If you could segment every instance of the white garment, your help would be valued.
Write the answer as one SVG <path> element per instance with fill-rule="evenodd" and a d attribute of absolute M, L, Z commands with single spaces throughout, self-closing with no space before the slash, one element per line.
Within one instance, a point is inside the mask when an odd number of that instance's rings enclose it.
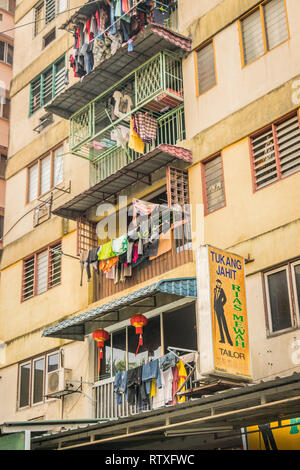
<path fill-rule="evenodd" d="M 123 94 L 119 91 L 115 91 L 113 97 L 115 100 L 115 105 L 114 112 L 115 116 L 121 118 L 123 117 L 131 111 L 133 104 L 131 97 L 127 94 Z M 125 120 L 129 121 L 131 116 L 127 116 Z"/>
<path fill-rule="evenodd" d="M 171 367 L 165 371 L 160 370 L 161 376 L 161 378 L 162 388 L 158 389 L 156 384 L 156 394 L 153 398 L 153 409 L 156 409 L 164 406 L 170 402 L 172 401 L 172 388 L 173 376 L 172 367 Z"/>
<path fill-rule="evenodd" d="M 127 145 L 125 144 L 129 141 L 130 135 L 130 129 L 125 126 L 121 125 L 120 124 L 117 128 L 111 131 L 111 138 L 114 142 L 115 140 L 117 144 L 117 146 Z"/>

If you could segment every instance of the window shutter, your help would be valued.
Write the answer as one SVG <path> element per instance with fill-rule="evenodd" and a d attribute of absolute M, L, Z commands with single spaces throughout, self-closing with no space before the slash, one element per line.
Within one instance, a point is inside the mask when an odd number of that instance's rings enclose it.
<path fill-rule="evenodd" d="M 54 96 L 55 96 L 59 93 L 64 90 L 65 86 L 65 58 L 63 58 L 63 59 L 56 63 L 55 66 L 55 77 L 54 82 L 55 80 L 54 87 Z"/>
<path fill-rule="evenodd" d="M 30 107 L 30 114 L 31 114 L 41 107 L 41 77 L 38 78 L 38 79 L 33 82 L 32 81 L 31 88 Z"/>
<path fill-rule="evenodd" d="M 45 23 L 47 24 L 53 20 L 55 16 L 55 0 L 45 0 L 46 4 L 45 13 Z"/>
<path fill-rule="evenodd" d="M 261 135 L 256 137 L 252 138 L 253 164 L 255 176 L 255 180 L 257 189 L 261 188 L 269 184 L 278 179 L 273 134 L 271 127 Z"/>
<path fill-rule="evenodd" d="M 52 67 L 51 69 L 44 73 L 43 93 L 43 104 L 46 104 L 52 100 L 53 94 L 53 74 Z"/>
<path fill-rule="evenodd" d="M 49 191 L 50 190 L 51 182 L 51 162 L 50 155 L 41 160 L 41 184 L 40 193 L 43 194 Z"/>
<path fill-rule="evenodd" d="M 288 38 L 288 31 L 286 14 L 284 0 L 270 0 L 264 7 L 264 14 L 265 22 L 267 37 L 268 51 L 284 41 Z"/>
<path fill-rule="evenodd" d="M 198 90 L 200 95 L 212 87 L 216 84 L 215 63 L 214 58 L 214 54 L 213 41 L 206 46 L 201 49 L 202 50 L 197 51 L 197 62 L 198 84 Z"/>
<path fill-rule="evenodd" d="M 300 134 L 299 123 L 297 114 L 280 124 L 276 124 L 276 130 L 279 152 L 280 164 L 282 176 L 286 176 L 300 170 Z"/>
<path fill-rule="evenodd" d="M 29 171 L 29 185 L 28 200 L 29 202 L 32 201 L 37 198 L 38 192 L 38 164 L 36 164 L 30 168 Z"/>
<path fill-rule="evenodd" d="M 44 21 L 43 16 L 44 18 L 44 2 L 41 2 L 35 9 L 35 21 L 34 34 L 35 36 L 40 33 L 43 28 Z"/>
<path fill-rule="evenodd" d="M 35 293 L 39 294 L 46 291 L 47 290 L 48 260 L 48 250 L 45 251 L 37 255 L 37 292 Z"/>
<path fill-rule="evenodd" d="M 24 261 L 24 270 L 23 279 L 22 300 L 26 300 L 34 296 L 34 256 L 32 256 L 32 257 Z"/>
<path fill-rule="evenodd" d="M 61 243 L 58 244 L 50 248 L 50 257 L 49 278 L 49 288 L 53 287 L 61 283 L 61 255 Z"/>
<path fill-rule="evenodd" d="M 221 155 L 219 155 L 211 160 L 204 164 L 205 174 L 205 185 L 207 205 L 207 211 L 211 212 L 219 208 L 224 206 L 225 202 L 224 190 L 223 173 Z"/>
<path fill-rule="evenodd" d="M 54 186 L 55 186 L 59 184 L 63 181 L 63 158 L 64 148 L 63 146 L 59 148 L 54 152 Z"/>
<path fill-rule="evenodd" d="M 260 14 L 260 10 L 258 8 L 256 11 L 241 21 L 242 33 L 243 48 L 244 54 L 244 61 L 246 65 L 251 62 L 260 56 L 264 54 L 264 44 L 262 27 Z"/>

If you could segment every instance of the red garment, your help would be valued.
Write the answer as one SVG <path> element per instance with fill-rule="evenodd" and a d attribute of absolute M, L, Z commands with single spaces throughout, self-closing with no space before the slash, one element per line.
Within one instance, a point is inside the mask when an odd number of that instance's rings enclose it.
<path fill-rule="evenodd" d="M 79 49 L 80 45 L 80 29 L 79 27 L 76 29 L 76 33 L 75 33 L 77 41 L 76 39 L 76 49 Z"/>
<path fill-rule="evenodd" d="M 135 264 L 137 262 L 138 258 L 138 244 L 134 244 L 133 249 L 133 253 L 132 260 Z"/>
<path fill-rule="evenodd" d="M 89 38 L 89 40 L 90 42 L 93 38 L 93 32 L 92 34 L 90 30 L 91 26 L 91 18 L 88 18 L 86 24 L 86 31 L 88 32 Z"/>
<path fill-rule="evenodd" d="M 100 19 L 99 10 L 97 10 L 95 14 L 96 19 L 97 23 L 98 33 L 100 29 Z"/>
<path fill-rule="evenodd" d="M 175 367 L 172 367 L 173 376 L 172 389 L 172 405 L 176 404 L 177 400 L 176 401 L 175 393 L 177 392 L 178 388 L 179 376 L 179 372 L 177 366 L 173 366 Z"/>
<path fill-rule="evenodd" d="M 122 9 L 124 13 L 128 13 L 129 9 L 130 11 L 129 0 L 122 0 Z"/>

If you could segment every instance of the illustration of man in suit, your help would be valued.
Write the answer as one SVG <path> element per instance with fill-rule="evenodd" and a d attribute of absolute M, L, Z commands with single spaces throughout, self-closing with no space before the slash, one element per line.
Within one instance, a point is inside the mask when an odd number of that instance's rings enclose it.
<path fill-rule="evenodd" d="M 219 342 L 221 343 L 225 343 L 224 331 L 228 342 L 232 347 L 233 345 L 228 329 L 226 318 L 224 312 L 224 306 L 227 300 L 225 293 L 223 289 L 221 280 L 217 279 L 216 282 L 216 286 L 214 289 L 214 308 L 218 322 L 219 329 L 221 338 Z"/>

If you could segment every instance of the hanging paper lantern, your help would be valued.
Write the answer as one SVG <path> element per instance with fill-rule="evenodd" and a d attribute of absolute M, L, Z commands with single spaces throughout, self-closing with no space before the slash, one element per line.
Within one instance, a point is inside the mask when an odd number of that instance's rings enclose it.
<path fill-rule="evenodd" d="M 143 332 L 143 326 L 145 326 L 146 325 L 148 321 L 146 317 L 140 314 L 137 315 L 132 317 L 131 317 L 130 321 L 132 326 L 134 326 L 136 329 L 136 334 L 140 335 L 139 336 L 139 341 L 136 353 L 134 354 L 137 355 L 139 348 L 139 347 L 143 345 L 143 340 L 142 336 Z"/>
<path fill-rule="evenodd" d="M 97 345 L 99 349 L 99 376 L 100 374 L 101 360 L 103 357 L 103 352 L 102 348 L 104 347 L 104 343 L 109 337 L 109 333 L 102 329 L 99 329 L 92 333 L 92 335 L 94 340 L 97 341 Z"/>

